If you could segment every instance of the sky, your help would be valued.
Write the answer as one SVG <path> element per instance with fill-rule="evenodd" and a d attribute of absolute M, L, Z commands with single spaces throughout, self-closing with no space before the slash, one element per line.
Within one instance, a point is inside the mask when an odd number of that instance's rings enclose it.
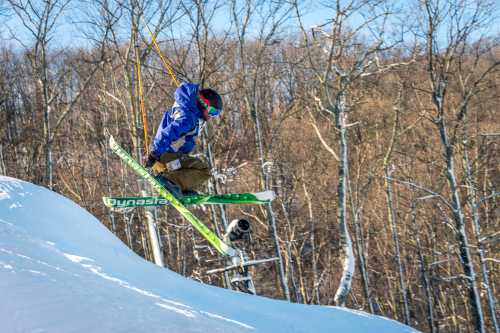
<path fill-rule="evenodd" d="M 96 2 L 91 0 L 72 0 L 66 8 L 57 23 L 50 43 L 52 47 L 60 48 L 73 47 L 92 47 L 92 41 L 84 34 L 90 31 L 88 21 L 96 19 L 95 15 L 86 15 L 94 9 Z M 23 25 L 19 19 L 14 13 L 10 12 L 8 16 L 0 16 L 0 40 L 9 46 L 18 47 L 22 44 L 29 46 L 33 45 L 33 37 Z M 302 22 L 307 30 L 314 26 L 320 26 L 326 23 L 334 14 L 332 9 L 326 8 L 321 4 L 329 1 L 323 1 L 305 0 L 301 6 Z M 232 25 L 229 16 L 229 8 L 225 1 L 220 1 L 221 6 L 214 17 L 212 24 L 215 33 L 220 33 Z M 174 38 L 178 39 L 187 38 L 190 32 L 189 20 L 185 19 L 174 24 L 168 35 L 160 35 L 159 40 Z M 494 24 L 499 21 L 500 0 L 493 0 L 493 7 L 491 24 L 488 24 L 485 30 L 486 34 L 494 35 L 500 33 L 500 24 Z M 390 2 L 400 10 L 408 11 L 408 15 L 401 18 L 406 23 L 417 23 L 416 15 L 414 10 L 408 7 L 408 1 L 398 0 Z M 292 12 L 283 29 L 283 33 L 291 33 L 299 31 L 298 21 L 295 17 L 295 12 Z M 353 25 L 359 25 L 364 19 L 359 15 L 354 15 L 349 22 Z M 120 30 L 123 40 L 127 40 L 130 32 L 128 28 Z M 143 25 L 143 34 L 148 41 L 149 39 L 147 31 Z M 441 36 L 444 43 L 446 37 L 443 31 Z M 3 2 L 5 7 L 5 0 L 0 0 L 0 9 Z M 276 12 L 283 12 L 283 7 Z M 408 38 L 412 34 L 407 32 Z M 273 3 L 265 1 L 264 4 Z"/>
<path fill-rule="evenodd" d="M 58 20 L 51 42 L 54 47 L 89 47 L 89 41 L 83 32 L 90 31 L 86 28 L 89 18 L 84 13 L 93 6 L 88 6 L 86 2 L 73 0 L 65 9 L 62 16 Z M 33 37 L 23 25 L 20 19 L 11 11 L 8 16 L 0 16 L 0 37 L 3 41 L 13 45 L 19 45 L 19 41 L 27 45 L 30 45 L 29 41 L 32 41 Z M 317 2 L 313 1 L 308 1 L 301 7 L 303 24 L 308 29 L 313 26 L 321 25 L 328 21 L 332 14 L 331 10 L 328 11 L 320 8 Z M 216 32 L 221 31 L 228 28 L 231 24 L 228 14 L 229 7 L 226 6 L 219 9 L 215 16 L 212 24 Z M 290 17 L 287 21 L 285 31 L 289 32 L 299 30 L 298 22 L 295 17 L 295 13 L 291 12 Z M 181 24 L 177 24 L 174 28 L 174 36 L 176 33 L 180 39 L 185 31 L 189 30 L 189 22 L 185 21 Z M 123 31 L 123 36 L 127 37 L 129 33 L 128 29 Z M 143 26 L 143 33 L 147 36 L 147 31 Z"/>

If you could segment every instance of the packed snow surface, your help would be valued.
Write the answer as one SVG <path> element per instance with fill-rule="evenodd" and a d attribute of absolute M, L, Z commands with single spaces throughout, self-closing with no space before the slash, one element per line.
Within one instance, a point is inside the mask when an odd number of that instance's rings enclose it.
<path fill-rule="evenodd" d="M 93 216 L 70 200 L 45 188 L 0 175 L 0 331 L 12 333 L 21 332 L 271 332 L 358 332 L 400 333 L 416 331 L 395 321 L 344 308 L 302 305 L 245 294 L 202 284 L 183 277 L 167 269 L 159 267 L 144 260 L 128 248 Z"/>

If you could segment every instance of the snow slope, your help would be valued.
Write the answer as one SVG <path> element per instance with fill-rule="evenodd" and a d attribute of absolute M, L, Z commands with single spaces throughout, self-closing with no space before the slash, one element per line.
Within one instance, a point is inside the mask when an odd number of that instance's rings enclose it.
<path fill-rule="evenodd" d="M 144 260 L 135 254 L 89 213 L 71 201 L 42 187 L 0 175 L 0 332 L 187 332 L 377 332 L 417 332 L 410 328 L 394 321 L 360 312 L 336 307 L 299 305 L 245 294 L 201 284 L 183 277 L 167 269 L 161 268 Z"/>

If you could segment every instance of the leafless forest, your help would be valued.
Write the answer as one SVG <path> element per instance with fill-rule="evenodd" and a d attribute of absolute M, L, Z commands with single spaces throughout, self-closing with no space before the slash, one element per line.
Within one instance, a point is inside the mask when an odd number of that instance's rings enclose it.
<path fill-rule="evenodd" d="M 230 193 L 275 190 L 277 197 L 270 206 L 208 206 L 191 210 L 212 229 L 222 234 L 229 219 L 244 217 L 253 222 L 252 257 L 279 256 L 282 260 L 253 269 L 258 294 L 300 303 L 345 306 L 393 318 L 426 332 L 498 332 L 498 311 L 500 191 L 500 59 L 498 1 L 433 0 L 393 1 L 376 0 L 324 1 L 322 5 L 294 0 L 203 1 L 199 0 L 0 0 L 0 173 L 44 185 L 84 206 L 140 256 L 153 260 L 144 215 L 140 208 L 123 214 L 109 211 L 102 203 L 102 195 L 139 196 L 146 185 L 108 150 L 105 132 L 110 132 L 138 160 L 144 156 L 144 129 L 150 139 L 165 109 L 171 107 L 176 86 L 152 43 L 149 27 L 178 78 L 216 89 L 224 96 L 224 115 L 204 128 L 198 152 L 207 155 L 214 172 L 205 192 Z M 225 286 L 223 276 L 204 274 L 219 263 L 217 255 L 173 208 L 158 208 L 155 214 L 167 268 L 205 283 Z M 65 33 L 61 22 L 73 22 L 85 44 L 59 42 Z M 312 25 L 303 19 L 313 9 L 329 17 Z M 143 120 L 140 110 L 139 77 L 142 81 L 147 121 Z"/>

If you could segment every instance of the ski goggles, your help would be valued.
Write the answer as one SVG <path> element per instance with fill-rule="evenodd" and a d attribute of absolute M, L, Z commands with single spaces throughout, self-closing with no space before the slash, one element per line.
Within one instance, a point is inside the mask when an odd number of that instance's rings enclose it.
<path fill-rule="evenodd" d="M 211 117 L 215 117 L 219 115 L 220 114 L 222 110 L 214 107 L 213 106 L 209 106 L 208 109 L 208 115 Z"/>

